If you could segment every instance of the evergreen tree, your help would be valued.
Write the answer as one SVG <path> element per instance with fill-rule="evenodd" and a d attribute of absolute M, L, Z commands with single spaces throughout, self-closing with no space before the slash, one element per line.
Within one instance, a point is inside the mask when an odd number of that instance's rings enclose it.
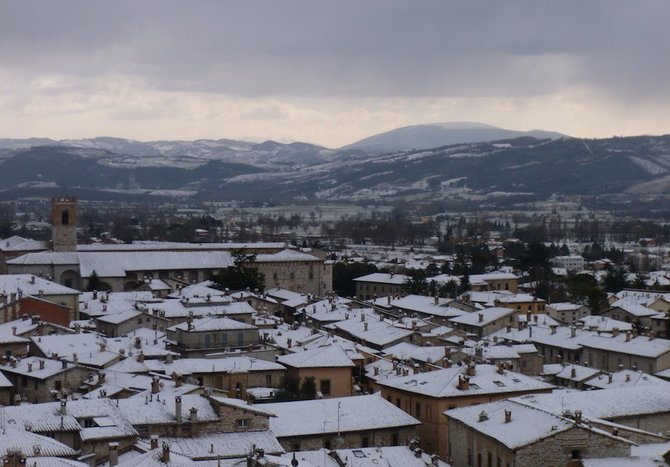
<path fill-rule="evenodd" d="M 243 250 L 233 250 L 234 266 L 223 269 L 217 275 L 213 276 L 214 287 L 222 290 L 227 288 L 233 290 L 242 290 L 248 288 L 252 290 L 258 289 L 260 291 L 264 290 L 265 276 L 257 270 L 259 269 L 249 266 L 255 259 L 255 255 L 246 255 Z"/>
<path fill-rule="evenodd" d="M 103 282 L 102 282 L 97 273 L 95 269 L 90 274 L 87 285 L 85 290 L 90 292 L 91 291 L 101 291 L 107 288 Z"/>

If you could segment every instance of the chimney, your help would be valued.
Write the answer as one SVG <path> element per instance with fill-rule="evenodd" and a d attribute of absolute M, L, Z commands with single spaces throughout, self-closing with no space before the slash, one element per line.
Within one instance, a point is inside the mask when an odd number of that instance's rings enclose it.
<path fill-rule="evenodd" d="M 439 298 L 437 294 L 434 297 L 434 304 L 436 307 L 439 303 Z"/>
<path fill-rule="evenodd" d="M 100 372 L 99 374 L 98 372 L 98 384 L 101 385 L 105 383 L 105 378 L 106 376 L 104 372 Z"/>
<path fill-rule="evenodd" d="M 608 384 L 611 384 L 613 380 L 612 374 L 610 374 L 612 373 L 608 374 Z"/>
<path fill-rule="evenodd" d="M 504 422 L 506 423 L 510 423 L 512 419 L 512 415 L 511 410 L 505 409 L 504 412 Z"/>
<path fill-rule="evenodd" d="M 67 367 L 67 361 L 63 359 L 62 361 L 61 359 L 62 369 L 66 369 Z"/>
<path fill-rule="evenodd" d="M 17 328 L 16 326 L 12 326 L 12 333 L 15 337 L 17 334 Z"/>
<path fill-rule="evenodd" d="M 14 405 L 16 406 L 20 406 L 22 401 L 22 398 L 20 394 L 15 394 L 14 397 Z"/>
<path fill-rule="evenodd" d="M 376 366 L 374 368 L 374 375 L 377 376 L 379 375 L 379 368 L 380 367 Z"/>
<path fill-rule="evenodd" d="M 39 444 L 35 444 L 33 447 L 33 454 L 35 457 L 39 457 L 41 453 L 41 447 Z"/>
<path fill-rule="evenodd" d="M 76 323 L 74 326 L 74 330 L 76 334 L 79 334 L 81 332 L 81 328 L 80 324 Z"/>
<path fill-rule="evenodd" d="M 152 394 L 155 394 L 160 392 L 160 387 L 159 378 L 156 376 L 155 375 L 152 379 L 151 386 L 151 390 Z"/>
<path fill-rule="evenodd" d="M 613 337 L 617 337 L 619 333 L 619 329 L 618 327 L 614 327 L 612 330 L 612 335 Z"/>
<path fill-rule="evenodd" d="M 630 375 L 631 374 L 627 373 L 625 375 L 625 381 L 628 382 L 630 381 Z"/>
<path fill-rule="evenodd" d="M 572 338 L 576 337 L 576 327 L 574 326 L 570 326 L 570 337 Z"/>
<path fill-rule="evenodd" d="M 134 345 L 136 349 L 140 349 L 142 346 L 141 337 L 135 337 L 134 341 Z"/>
<path fill-rule="evenodd" d="M 367 332 L 368 330 L 368 323 L 366 322 L 364 322 L 364 331 Z"/>
<path fill-rule="evenodd" d="M 576 376 L 576 369 L 573 367 L 571 370 L 571 378 L 575 378 Z"/>
<path fill-rule="evenodd" d="M 506 330 L 507 333 L 510 333 L 512 328 L 511 325 L 507 325 Z"/>
<path fill-rule="evenodd" d="M 170 449 L 168 444 L 163 442 L 162 447 L 162 451 L 160 459 L 162 463 L 168 463 L 170 460 Z"/>
<path fill-rule="evenodd" d="M 106 344 L 104 342 L 100 342 L 99 344 L 100 352 L 104 352 L 106 349 Z"/>
<path fill-rule="evenodd" d="M 497 365 L 497 370 L 498 374 L 504 374 L 504 364 L 501 362 L 500 361 Z"/>
<path fill-rule="evenodd" d="M 31 275 L 30 280 L 30 284 L 35 284 L 35 276 L 33 275 Z"/>
<path fill-rule="evenodd" d="M 45 362 L 42 358 L 40 361 L 39 359 L 39 366 L 40 370 L 43 370 L 45 367 Z"/>
<path fill-rule="evenodd" d="M 59 410 L 60 415 L 66 415 L 67 411 L 67 400 L 63 398 L 63 399 L 60 400 L 60 412 Z"/>
<path fill-rule="evenodd" d="M 471 363 L 467 365 L 466 370 L 466 374 L 469 376 L 474 376 L 476 372 L 475 365 L 474 363 Z"/>
<path fill-rule="evenodd" d="M 190 422 L 193 423 L 197 423 L 197 415 L 198 409 L 194 407 L 191 407 L 190 410 Z"/>
<path fill-rule="evenodd" d="M 416 362 L 413 366 L 413 374 L 418 374 L 419 372 L 419 364 L 417 363 Z"/>
<path fill-rule="evenodd" d="M 78 358 L 77 353 L 73 353 L 72 359 L 73 357 L 73 363 L 76 364 L 78 363 Z"/>
<path fill-rule="evenodd" d="M 478 422 L 483 422 L 489 419 L 488 415 L 483 409 L 479 414 Z"/>
<path fill-rule="evenodd" d="M 150 437 L 150 447 L 152 450 L 158 448 L 158 435 L 154 434 L 153 433 Z"/>
<path fill-rule="evenodd" d="M 176 396 L 175 399 L 175 415 L 177 423 L 182 423 L 182 400 L 181 396 Z M 165 451 L 165 443 L 163 446 Z"/>
<path fill-rule="evenodd" d="M 458 374 L 458 378 L 457 389 L 462 390 L 467 390 L 470 388 L 469 379 L 467 376 L 459 375 Z"/>
<path fill-rule="evenodd" d="M 582 421 L 582 411 L 580 410 L 576 410 L 574 414 L 574 417 L 575 423 L 580 424 Z"/>
<path fill-rule="evenodd" d="M 531 325 L 530 327 L 528 327 L 529 334 L 529 338 L 532 338 L 533 328 Z"/>
<path fill-rule="evenodd" d="M 32 372 L 32 368 L 33 364 L 34 363 L 30 362 L 27 364 L 28 370 L 28 372 Z"/>
<path fill-rule="evenodd" d="M 110 442 L 109 445 L 109 463 L 110 467 L 115 467 L 118 463 L 118 451 L 119 443 L 117 442 Z"/>
<path fill-rule="evenodd" d="M 626 331 L 625 336 L 625 342 L 629 342 L 631 339 L 631 335 L 630 331 Z"/>
<path fill-rule="evenodd" d="M 390 294 L 387 298 L 387 304 L 390 305 L 391 305 L 391 298 Z"/>
<path fill-rule="evenodd" d="M 552 325 L 550 326 L 551 330 L 551 334 L 553 335 L 557 334 L 556 333 L 557 326 L 556 325 Z"/>
<path fill-rule="evenodd" d="M 15 357 L 11 357 L 10 360 L 10 365 L 12 368 L 16 368 L 17 366 L 17 359 Z"/>
<path fill-rule="evenodd" d="M 165 363 L 168 364 L 172 364 L 173 362 L 173 355 L 170 353 L 166 355 L 165 359 Z"/>
<path fill-rule="evenodd" d="M 144 351 L 140 351 L 137 356 L 137 362 L 144 362 L 145 356 L 143 352 Z"/>
<path fill-rule="evenodd" d="M 481 322 L 479 323 L 483 322 L 483 315 L 482 313 L 478 313 L 478 322 Z"/>

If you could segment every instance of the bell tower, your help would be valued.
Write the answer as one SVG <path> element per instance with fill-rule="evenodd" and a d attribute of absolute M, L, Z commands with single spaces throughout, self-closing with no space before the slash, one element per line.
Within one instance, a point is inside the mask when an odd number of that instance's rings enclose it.
<path fill-rule="evenodd" d="M 77 200 L 73 197 L 56 197 L 52 199 L 52 247 L 54 252 L 63 252 L 76 251 L 77 239 L 76 235 L 77 223 Z"/>

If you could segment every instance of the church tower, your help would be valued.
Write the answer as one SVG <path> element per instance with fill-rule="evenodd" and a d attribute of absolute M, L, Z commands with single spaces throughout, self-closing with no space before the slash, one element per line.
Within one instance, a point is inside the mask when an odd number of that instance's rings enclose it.
<path fill-rule="evenodd" d="M 52 247 L 54 252 L 61 252 L 76 251 L 77 241 L 77 200 L 73 197 L 56 197 L 52 199 Z"/>

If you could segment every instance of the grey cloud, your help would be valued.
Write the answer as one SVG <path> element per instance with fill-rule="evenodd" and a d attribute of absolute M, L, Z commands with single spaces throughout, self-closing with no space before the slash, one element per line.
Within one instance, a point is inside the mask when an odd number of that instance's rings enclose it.
<path fill-rule="evenodd" d="M 668 50 L 669 31 L 665 24 L 670 12 L 670 2 L 578 1 L 545 2 L 529 1 L 323 1 L 147 1 L 94 2 L 88 1 L 16 1 L 3 2 L 0 8 L 0 66 L 24 68 L 36 73 L 69 73 L 88 76 L 115 73 L 143 76 L 155 89 L 201 91 L 250 96 L 291 95 L 314 97 L 409 97 L 522 96 L 551 93 L 573 84 L 586 85 L 623 98 L 667 96 Z"/>

